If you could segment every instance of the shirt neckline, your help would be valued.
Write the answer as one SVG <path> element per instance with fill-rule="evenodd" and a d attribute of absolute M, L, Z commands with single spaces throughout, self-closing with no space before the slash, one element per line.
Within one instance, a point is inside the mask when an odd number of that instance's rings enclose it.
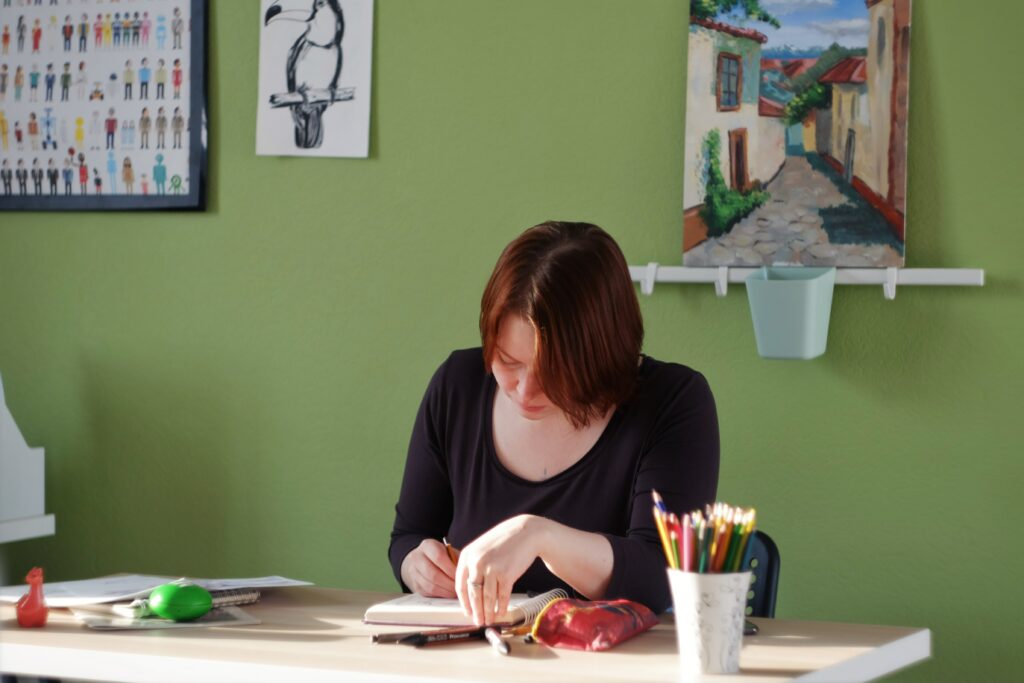
<path fill-rule="evenodd" d="M 482 408 L 483 413 L 482 418 L 484 429 L 483 436 L 487 460 L 503 475 L 521 486 L 536 487 L 548 486 L 572 477 L 598 456 L 604 445 L 617 430 L 628 402 L 617 406 L 611 418 L 592 447 L 571 466 L 549 478 L 537 481 L 526 479 L 510 471 L 499 459 L 494 441 L 493 424 L 493 412 L 497 383 L 492 373 L 488 371 L 486 375 L 487 383 Z"/>

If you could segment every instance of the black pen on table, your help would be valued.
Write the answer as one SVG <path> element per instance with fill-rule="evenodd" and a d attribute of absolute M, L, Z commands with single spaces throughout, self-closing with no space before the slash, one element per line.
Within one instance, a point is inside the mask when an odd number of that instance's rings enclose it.
<path fill-rule="evenodd" d="M 433 631 L 424 631 L 378 634 L 372 636 L 373 642 L 378 644 L 393 643 L 418 647 L 458 642 L 475 639 L 486 639 L 497 653 L 504 655 L 510 654 L 510 644 L 502 638 L 498 627 L 482 627 L 472 626 L 437 630 Z"/>

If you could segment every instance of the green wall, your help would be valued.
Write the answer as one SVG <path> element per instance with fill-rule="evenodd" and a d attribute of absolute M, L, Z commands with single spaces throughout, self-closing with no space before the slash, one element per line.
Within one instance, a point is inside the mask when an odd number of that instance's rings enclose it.
<path fill-rule="evenodd" d="M 613 232 L 631 263 L 679 263 L 687 6 L 673 0 L 378 1 L 370 160 L 257 158 L 254 152 L 258 3 L 216 0 L 211 12 L 210 205 L 206 213 L 0 213 L 0 366 L 9 403 L 30 445 L 46 447 L 47 508 L 57 516 L 57 536 L 7 546 L 11 574 L 42 564 L 53 581 L 123 571 L 217 576 L 288 575 L 331 586 L 393 589 L 385 552 L 410 426 L 428 377 L 450 349 L 474 344 L 479 295 L 500 248 L 523 228 L 550 217 L 594 221 Z M 758 506 L 760 522 L 779 540 L 783 555 L 779 617 L 927 626 L 934 631 L 934 660 L 897 677 L 904 681 L 1005 680 L 1019 676 L 1022 552 L 1011 497 L 1022 481 L 1022 397 L 1021 158 L 1018 32 L 1024 18 L 1020 3 L 969 11 L 962 2 L 932 0 L 915 6 L 910 127 L 908 267 L 985 267 L 985 288 L 903 288 L 891 303 L 874 286 L 837 288 L 828 354 L 810 362 L 770 362 L 757 357 L 743 287 L 718 300 L 711 286 L 660 285 L 643 303 L 649 355 L 691 364 L 707 374 L 718 400 L 723 440 L 721 498 Z"/>

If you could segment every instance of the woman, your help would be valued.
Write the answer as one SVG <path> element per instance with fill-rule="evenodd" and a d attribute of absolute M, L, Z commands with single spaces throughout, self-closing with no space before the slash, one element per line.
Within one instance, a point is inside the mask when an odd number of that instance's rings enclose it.
<path fill-rule="evenodd" d="M 404 589 L 432 596 L 457 598 L 476 624 L 491 624 L 505 613 L 511 593 L 566 587 L 590 599 L 629 598 L 662 612 L 670 603 L 664 558 L 652 515 L 651 489 L 659 490 L 670 509 L 683 512 L 714 500 L 718 478 L 719 442 L 714 401 L 704 377 L 689 368 L 640 355 L 643 331 L 639 307 L 624 257 L 611 237 L 595 225 L 549 222 L 530 228 L 505 248 L 484 291 L 480 319 L 483 348 L 455 351 L 433 376 L 415 421 L 389 551 L 391 564 Z M 441 538 L 462 549 L 457 564 L 450 559 Z"/>

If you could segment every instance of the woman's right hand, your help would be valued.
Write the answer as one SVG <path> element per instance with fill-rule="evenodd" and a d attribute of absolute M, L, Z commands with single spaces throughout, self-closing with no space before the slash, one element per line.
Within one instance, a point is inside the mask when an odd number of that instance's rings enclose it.
<path fill-rule="evenodd" d="M 406 586 L 415 593 L 430 597 L 457 598 L 454 583 L 456 566 L 449 557 L 445 547 L 441 542 L 431 538 L 426 538 L 414 549 L 407 554 L 401 565 L 401 577 Z"/>

